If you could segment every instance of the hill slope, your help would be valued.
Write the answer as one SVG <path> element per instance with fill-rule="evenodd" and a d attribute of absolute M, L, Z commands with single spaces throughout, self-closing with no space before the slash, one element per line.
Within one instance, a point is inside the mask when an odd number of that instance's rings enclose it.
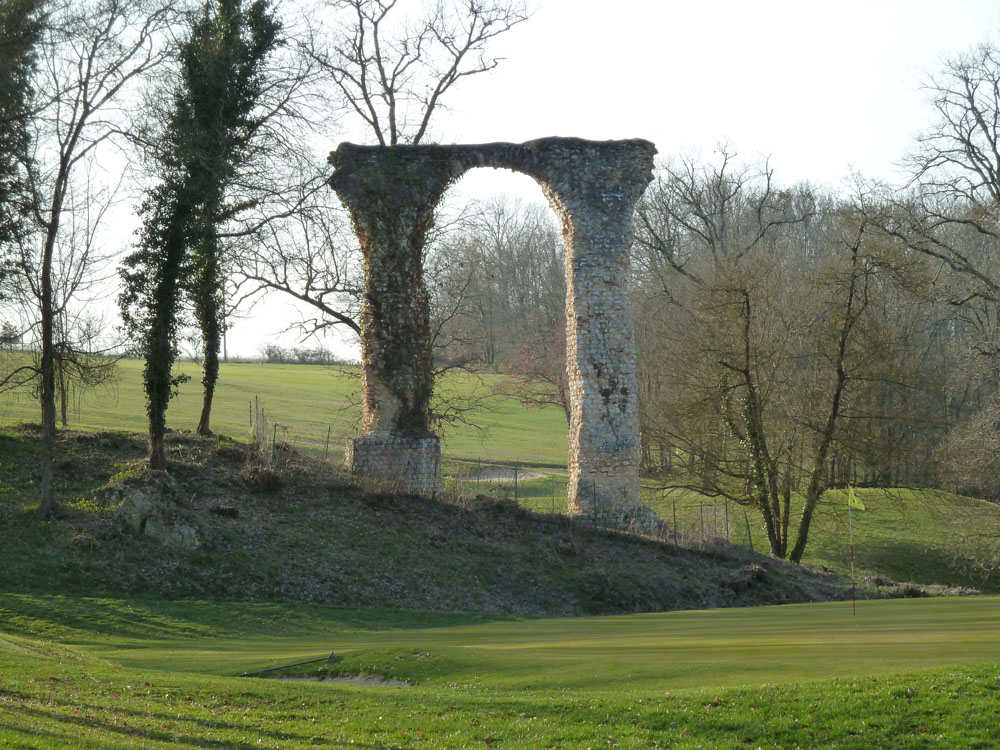
<path fill-rule="evenodd" d="M 61 519 L 40 525 L 34 517 L 33 470 L 38 435 L 27 426 L 0 435 L 1 477 L 7 499 L 0 510 L 0 533 L 6 541 L 0 552 L 0 589 L 9 592 L 303 602 L 443 611 L 542 614 L 615 613 L 841 599 L 851 594 L 843 580 L 726 547 L 699 552 L 587 526 L 561 516 L 535 514 L 512 503 L 487 499 L 431 500 L 356 486 L 326 465 L 290 451 L 283 453 L 275 471 L 256 462 L 245 445 L 173 434 L 170 441 L 170 477 L 145 474 L 140 467 L 145 444 L 139 437 L 122 433 L 62 433 L 57 462 L 58 493 L 64 503 Z"/>

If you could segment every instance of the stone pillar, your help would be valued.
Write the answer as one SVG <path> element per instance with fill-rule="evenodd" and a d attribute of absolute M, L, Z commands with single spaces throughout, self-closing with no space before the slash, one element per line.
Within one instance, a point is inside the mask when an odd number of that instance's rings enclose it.
<path fill-rule="evenodd" d="M 428 161 L 417 151 L 361 148 L 345 144 L 329 157 L 336 170 L 329 181 L 350 211 L 366 264 L 361 324 L 363 399 L 362 434 L 348 447 L 346 461 L 356 475 L 384 479 L 407 491 L 431 495 L 441 490 L 440 441 L 430 430 L 430 400 L 433 388 L 428 295 L 423 277 L 423 255 L 425 235 L 433 219 L 433 211 L 451 176 L 448 163 Z"/>
<path fill-rule="evenodd" d="M 569 513 L 613 526 L 648 531 L 656 516 L 641 506 L 639 490 L 639 434 L 635 339 L 628 290 L 629 252 L 633 238 L 633 214 L 635 205 L 651 178 L 654 150 L 651 143 L 632 141 L 577 145 L 579 158 L 560 160 L 565 174 L 551 179 L 542 187 L 555 211 L 561 217 L 566 250 L 567 372 L 571 405 L 568 456 L 570 478 L 568 504 Z"/>

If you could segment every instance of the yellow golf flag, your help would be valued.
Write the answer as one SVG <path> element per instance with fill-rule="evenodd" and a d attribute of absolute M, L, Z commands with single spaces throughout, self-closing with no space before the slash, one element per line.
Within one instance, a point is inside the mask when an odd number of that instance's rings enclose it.
<path fill-rule="evenodd" d="M 848 503 L 849 507 L 854 508 L 860 510 L 865 510 L 865 506 L 856 496 L 854 492 L 853 487 L 849 486 L 848 489 Z"/>

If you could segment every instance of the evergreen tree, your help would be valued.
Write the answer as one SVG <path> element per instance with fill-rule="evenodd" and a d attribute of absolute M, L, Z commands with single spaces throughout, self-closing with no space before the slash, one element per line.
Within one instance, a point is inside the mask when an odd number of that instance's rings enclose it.
<path fill-rule="evenodd" d="M 33 93 L 33 77 L 37 60 L 36 47 L 41 35 L 43 0 L 5 0 L 0 6 L 0 283 L 6 274 L 9 251 L 26 233 L 30 202 L 27 192 L 30 137 L 27 128 Z"/>

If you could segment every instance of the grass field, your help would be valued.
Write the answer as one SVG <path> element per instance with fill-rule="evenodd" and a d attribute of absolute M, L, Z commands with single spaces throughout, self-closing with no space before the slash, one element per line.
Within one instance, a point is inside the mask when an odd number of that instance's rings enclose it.
<path fill-rule="evenodd" d="M 360 416 L 360 371 L 354 367 L 230 363 L 221 365 L 219 383 L 213 407 L 212 427 L 216 432 L 236 437 L 249 433 L 250 406 L 256 399 L 271 421 L 279 425 L 277 437 L 301 449 L 323 454 L 329 429 L 331 455 L 340 458 L 348 440 L 355 432 Z M 446 425 L 443 430 L 443 450 L 446 457 L 474 460 L 487 457 L 491 460 L 520 461 L 565 468 L 567 459 L 565 417 L 556 407 L 525 410 L 513 399 L 493 395 L 483 401 L 479 396 L 489 395 L 500 376 L 456 374 L 446 377 L 436 390 L 456 403 L 471 406 L 464 416 L 470 424 Z M 143 432 L 148 428 L 141 382 L 142 363 L 136 360 L 122 360 L 116 384 L 76 396 L 68 413 L 69 427 L 80 429 L 112 429 Z M 178 396 L 170 402 L 167 416 L 168 428 L 194 430 L 201 410 L 200 366 L 191 362 L 178 362 L 176 372 L 192 376 L 190 381 L 180 386 Z M 39 409 L 30 389 L 0 394 L 0 424 L 22 421 L 39 422 Z"/>
<path fill-rule="evenodd" d="M 872 601 L 845 602 L 579 618 L 535 618 L 260 602 L 260 589 L 242 601 L 175 601 L 67 596 L 64 591 L 87 591 L 87 556 L 99 548 L 96 524 L 73 526 L 90 506 L 80 500 L 64 521 L 23 532 L 2 572 L 53 569 L 27 586 L 14 580 L 0 595 L 0 748 L 313 747 L 414 748 L 857 748 L 1000 747 L 995 711 L 1000 694 L 1000 598 L 974 597 Z M 283 498 L 277 518 L 311 561 L 346 563 L 351 541 L 300 530 L 329 527 L 379 552 L 362 563 L 375 577 L 397 565 L 402 572 L 435 549 L 435 576 L 489 587 L 517 575 L 518 586 L 538 586 L 537 566 L 580 568 L 583 553 L 550 538 L 513 557 L 496 527 L 477 537 L 477 523 L 512 524 L 510 512 L 462 519 L 482 569 L 452 564 L 429 505 L 423 512 L 433 547 L 421 547 L 421 535 L 393 527 L 394 506 L 360 495 L 349 498 L 335 484 L 315 497 Z M 866 491 L 861 495 L 869 510 L 852 516 L 858 571 L 927 583 L 963 583 L 996 592 L 997 507 L 940 493 Z M 257 397 L 271 420 L 285 426 L 279 437 L 314 454 L 323 452 L 328 428 L 337 452 L 355 421 L 357 381 L 323 367 L 227 365 L 213 423 L 217 431 L 239 436 L 247 432 L 250 402 Z M 471 413 L 490 429 L 456 428 L 445 439 L 448 472 L 462 491 L 511 495 L 512 486 L 473 480 L 483 457 L 543 471 L 539 478 L 518 477 L 518 501 L 544 511 L 565 508 L 565 425 L 556 409 L 527 411 L 501 400 Z M 677 528 L 687 545 L 719 537 L 763 551 L 763 539 L 751 515 L 748 540 L 744 511 L 698 496 L 648 489 L 644 500 Z M 263 558 L 262 533 L 248 536 L 258 546 L 235 544 L 237 529 L 225 527 L 214 553 L 161 554 L 157 575 L 249 575 L 276 562 Z M 72 412 L 78 428 L 143 430 L 138 363 L 124 363 L 117 389 L 87 396 Z M 845 572 L 849 567 L 844 498 L 831 491 L 819 511 L 806 560 Z M 91 482 L 90 450 L 119 444 L 123 458 L 142 451 L 139 441 L 106 432 L 67 441 L 60 459 L 66 482 Z M 3 437 L 0 469 L 28 485 L 13 491 L 0 517 L 25 520 L 30 502 L 30 471 L 9 473 L 37 447 L 16 430 Z M 225 446 L 204 445 L 205 457 L 194 460 L 194 440 L 174 458 L 179 473 L 210 470 L 218 492 Z M 284 670 L 289 676 L 363 676 L 369 685 L 242 678 L 238 674 L 316 659 L 320 661 Z M 170 408 L 173 427 L 192 427 L 199 405 L 196 369 L 185 364 L 195 376 Z M 0 422 L 37 421 L 30 394 L 10 394 L 0 404 Z M 345 527 L 345 517 L 331 515 L 334 506 L 377 524 L 378 530 Z M 249 521 L 276 500 L 264 497 L 241 506 Z M 134 539 L 112 536 L 118 561 Z M 456 377 L 452 386 L 468 397 L 474 382 Z M 638 551 L 610 566 L 637 566 Z M 305 569 L 302 575 L 313 580 L 331 571 Z M 385 677 L 407 686 L 373 685 Z"/>
<path fill-rule="evenodd" d="M 974 588 L 989 593 L 1000 593 L 1000 505 L 935 490 L 857 490 L 867 509 L 852 515 L 855 573 L 860 578 L 884 578 L 902 582 L 917 582 L 941 586 Z M 722 540 L 767 554 L 767 536 L 754 511 L 685 490 L 644 488 L 643 501 L 676 531 L 677 542 L 685 546 L 698 546 Z M 848 578 L 851 570 L 850 537 L 845 491 L 832 490 L 825 492 L 813 521 L 803 563 L 826 567 Z M 540 512 L 566 512 L 566 474 L 553 472 L 541 478 L 518 481 L 516 491 L 519 502 Z M 512 480 L 501 483 L 453 482 L 450 486 L 457 490 L 513 497 L 516 492 Z M 793 502 L 801 503 L 801 496 L 793 496 Z"/>
<path fill-rule="evenodd" d="M 280 605 L 134 601 L 2 596 L 0 600 L 0 745 L 12 747 L 154 748 L 179 743 L 192 747 L 438 747 L 442 748 L 709 747 L 996 747 L 1000 730 L 994 719 L 1000 684 L 1000 599 L 962 598 L 860 602 L 855 617 L 847 603 L 596 618 L 483 621 L 482 617 Z M 234 677 L 242 671 L 326 656 L 333 648 L 339 656 L 328 671 L 376 674 L 406 680 L 411 687 L 378 687 Z"/>
<path fill-rule="evenodd" d="M 870 489 L 857 491 L 867 510 L 852 513 L 855 570 L 858 577 L 868 576 L 972 588 L 993 593 L 1000 593 L 1000 505 L 933 490 Z M 676 511 L 680 532 L 696 539 L 703 534 L 708 539 L 728 538 L 732 543 L 747 545 L 747 525 L 756 552 L 767 552 L 767 538 L 751 510 L 748 525 L 742 508 L 687 492 L 646 492 L 645 502 L 669 523 Z M 823 495 L 811 528 L 803 563 L 827 567 L 846 577 L 850 572 L 850 535 L 846 491 L 830 490 Z"/>

